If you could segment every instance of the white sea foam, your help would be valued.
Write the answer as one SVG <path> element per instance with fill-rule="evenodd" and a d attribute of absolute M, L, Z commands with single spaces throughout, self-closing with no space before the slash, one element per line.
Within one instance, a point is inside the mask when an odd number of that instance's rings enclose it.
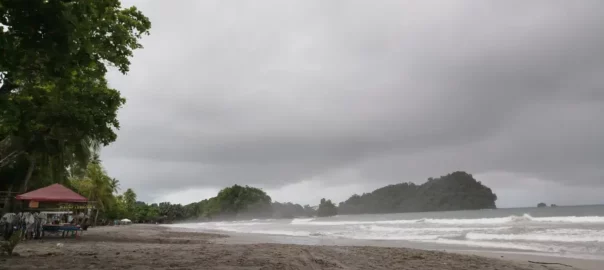
<path fill-rule="evenodd" d="M 421 240 L 417 242 L 436 243 L 450 245 L 458 245 L 470 247 L 492 248 L 495 249 L 509 249 L 529 251 L 548 252 L 562 252 L 566 250 L 558 246 L 545 245 L 539 244 L 529 243 L 499 242 L 489 242 L 466 240 L 444 239 L 437 239 L 433 241 L 429 240 Z"/>
<path fill-rule="evenodd" d="M 242 232 L 258 234 L 278 235 L 297 236 L 311 236 L 312 234 L 311 232 L 305 231 L 300 231 L 280 230 L 253 230 L 251 231 L 244 231 Z"/>
<path fill-rule="evenodd" d="M 429 227 L 411 228 L 391 227 L 375 225 L 363 225 L 359 228 L 366 230 L 373 231 L 380 231 L 402 233 L 414 233 L 437 232 L 453 232 L 476 231 L 492 231 L 507 230 L 513 227 Z"/>
<path fill-rule="evenodd" d="M 314 220 L 314 218 L 300 219 L 296 219 L 298 218 L 294 219 L 289 223 L 294 224 L 305 224 L 310 222 Z"/>
<path fill-rule="evenodd" d="M 604 223 L 604 216 L 585 216 L 581 217 L 573 216 L 568 216 L 564 217 L 543 217 L 531 218 L 535 221 L 542 222 L 548 222 L 569 223 Z"/>
<path fill-rule="evenodd" d="M 409 241 L 432 240 L 436 240 L 442 237 L 447 236 L 445 235 L 411 234 L 400 234 L 396 235 L 388 234 L 376 234 L 361 233 L 350 235 L 346 238 L 362 240 L 404 240 Z"/>
<path fill-rule="evenodd" d="M 557 217 L 533 217 L 526 213 L 521 216 L 512 215 L 507 217 L 491 218 L 467 219 L 435 219 L 425 218 L 421 219 L 401 220 L 366 221 L 318 221 L 315 219 L 295 219 L 291 221 L 291 224 L 323 226 L 359 225 L 376 224 L 408 224 L 421 223 L 436 224 L 459 225 L 474 225 L 478 224 L 489 225 L 498 225 L 496 224 L 531 222 L 548 223 L 604 223 L 604 217 L 600 216 L 576 217 L 577 216 Z"/>
<path fill-rule="evenodd" d="M 526 241 L 549 242 L 564 242 L 573 243 L 582 242 L 586 243 L 593 242 L 600 242 L 604 243 L 604 232 L 599 230 L 582 230 L 550 230 L 521 234 L 498 234 L 486 233 L 470 232 L 466 234 L 466 238 L 472 240 L 491 240 Z"/>
<path fill-rule="evenodd" d="M 543 252 L 561 254 L 590 254 L 604 257 L 604 216 L 589 216 L 533 217 L 528 214 L 488 218 L 439 218 L 371 220 L 371 216 L 360 216 L 356 221 L 353 216 L 330 218 L 300 218 L 289 220 L 278 220 L 258 219 L 245 221 L 193 223 L 168 225 L 172 227 L 199 230 L 262 234 L 333 239 L 341 238 L 365 240 L 396 240 L 471 247 L 494 249 L 510 249 L 522 251 Z M 383 215 L 376 218 L 399 217 L 401 215 Z"/>

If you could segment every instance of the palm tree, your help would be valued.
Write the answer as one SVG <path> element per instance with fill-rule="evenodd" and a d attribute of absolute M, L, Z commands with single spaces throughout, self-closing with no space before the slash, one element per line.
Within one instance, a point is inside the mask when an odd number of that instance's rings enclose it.
<path fill-rule="evenodd" d="M 112 183 L 112 179 L 106 173 L 101 164 L 90 162 L 87 167 L 83 177 L 71 177 L 70 182 L 75 189 L 88 198 L 90 202 L 95 202 L 95 207 L 96 211 L 94 221 L 95 225 L 99 212 L 103 211 L 105 212 L 115 205 Z"/>
<path fill-rule="evenodd" d="M 129 188 L 124 192 L 123 196 L 126 208 L 126 211 L 129 218 L 133 219 L 137 195 L 136 194 L 131 188 Z"/>
<path fill-rule="evenodd" d="M 95 226 L 99 211 L 105 210 L 110 206 L 113 201 L 113 192 L 114 190 L 111 184 L 112 180 L 106 173 L 100 164 L 94 163 L 90 163 L 88 166 L 86 178 L 90 180 L 92 185 L 92 189 L 90 193 L 90 200 L 96 201 L 97 209 L 94 221 Z"/>
<path fill-rule="evenodd" d="M 64 152 L 65 160 L 69 167 L 69 172 L 70 176 L 83 176 L 87 169 L 88 164 L 92 162 L 95 163 L 100 163 L 98 155 L 100 148 L 99 142 L 90 138 L 84 138 L 77 143 L 68 147 Z"/>
<path fill-rule="evenodd" d="M 110 181 L 110 186 L 112 190 L 112 192 L 117 194 L 120 189 L 120 184 L 118 179 L 114 178 L 113 177 Z"/>

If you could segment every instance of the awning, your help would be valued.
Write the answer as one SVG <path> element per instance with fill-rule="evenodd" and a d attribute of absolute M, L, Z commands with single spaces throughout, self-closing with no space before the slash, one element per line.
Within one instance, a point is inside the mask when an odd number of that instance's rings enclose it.
<path fill-rule="evenodd" d="M 54 184 L 49 186 L 16 196 L 16 200 L 25 200 L 43 202 L 58 202 L 75 203 L 79 203 L 88 202 L 88 199 L 60 184 Z"/>

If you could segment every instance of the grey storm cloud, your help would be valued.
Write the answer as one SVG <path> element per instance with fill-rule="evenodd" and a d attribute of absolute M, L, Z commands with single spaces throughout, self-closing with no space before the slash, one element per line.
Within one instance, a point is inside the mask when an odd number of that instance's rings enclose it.
<path fill-rule="evenodd" d="M 118 140 L 103 151 L 103 159 L 110 173 L 121 180 L 124 186 L 135 187 L 141 195 L 206 187 L 217 188 L 236 183 L 273 188 L 317 178 L 326 186 L 344 185 L 354 181 L 382 185 L 405 181 L 418 182 L 456 170 L 466 170 L 474 174 L 501 172 L 523 175 L 562 185 L 604 186 L 604 51 L 604 1 L 450 1 L 434 4 L 421 1 L 260 1 L 243 3 L 236 1 L 125 1 L 124 5 L 137 5 L 153 22 L 152 34 L 143 40 L 144 49 L 135 53 L 128 76 L 111 74 L 109 82 L 129 100 L 120 113 L 121 128 Z M 360 178 L 337 177 L 335 172 L 350 169 L 358 170 Z M 505 188 L 506 179 L 488 182 Z M 150 200 L 155 195 L 142 195 Z"/>

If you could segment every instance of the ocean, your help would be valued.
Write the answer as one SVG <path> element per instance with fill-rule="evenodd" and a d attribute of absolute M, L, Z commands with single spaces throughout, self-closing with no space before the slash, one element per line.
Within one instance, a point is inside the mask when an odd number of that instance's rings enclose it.
<path fill-rule="evenodd" d="M 487 250 L 497 250 L 524 253 L 532 253 L 579 258 L 604 259 L 604 204 L 596 206 L 565 206 L 541 208 L 524 208 L 460 211 L 355 215 L 344 215 L 322 218 L 268 219 L 257 219 L 245 221 L 219 222 L 187 223 L 169 225 L 170 227 L 201 231 L 255 234 L 283 236 L 283 239 L 355 240 L 358 245 L 360 241 L 387 242 L 392 246 L 401 246 L 422 248 L 427 245 L 436 248 L 449 248 Z M 291 243 L 300 243 L 300 240 L 292 240 Z"/>

